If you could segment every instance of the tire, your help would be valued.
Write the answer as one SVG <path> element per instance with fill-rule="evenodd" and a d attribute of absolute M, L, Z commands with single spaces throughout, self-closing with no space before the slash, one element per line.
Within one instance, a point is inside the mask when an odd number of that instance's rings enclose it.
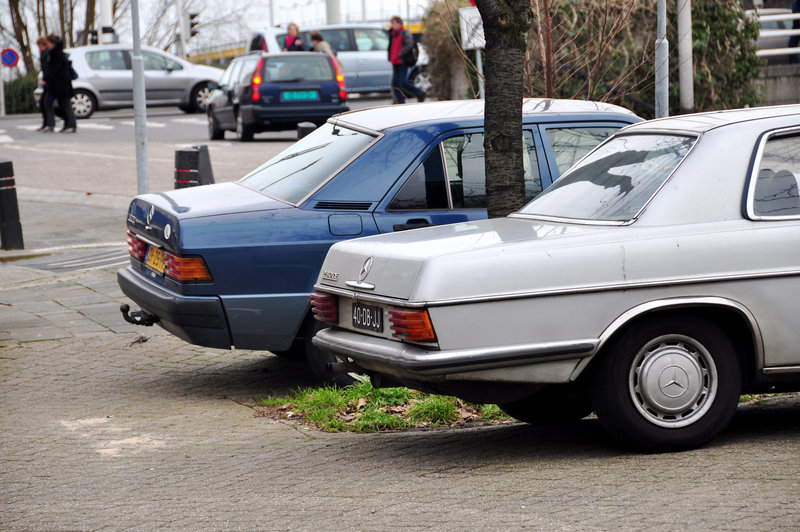
<path fill-rule="evenodd" d="M 566 384 L 558 384 L 554 385 L 547 385 L 532 395 L 520 400 L 498 405 L 505 413 L 518 420 L 534 425 L 550 425 L 571 423 L 580 420 L 592 413 L 593 409 L 588 397 L 572 385 Z"/>
<path fill-rule="evenodd" d="M 208 135 L 210 140 L 220 140 L 224 139 L 224 130 L 220 129 L 217 120 L 213 116 L 210 110 L 207 115 L 208 125 Z"/>
<path fill-rule="evenodd" d="M 686 319 L 672 317 L 640 323 L 630 328 L 606 351 L 592 380 L 591 398 L 594 409 L 605 429 L 618 440 L 635 448 L 648 451 L 678 451 L 696 448 L 708 442 L 728 425 L 736 410 L 741 387 L 741 369 L 734 347 L 729 339 L 715 323 L 700 318 Z"/>
<path fill-rule="evenodd" d="M 206 112 L 207 101 L 212 91 L 207 82 L 201 82 L 192 89 L 188 105 L 182 108 L 185 112 L 189 113 Z"/>
<path fill-rule="evenodd" d="M 253 140 L 254 131 L 252 126 L 245 123 L 241 115 L 242 114 L 237 113 L 236 118 L 236 131 L 237 139 L 241 142 L 248 142 Z"/>
<path fill-rule="evenodd" d="M 343 387 L 353 384 L 356 380 L 351 374 L 333 369 L 330 365 L 339 361 L 332 353 L 321 349 L 312 343 L 313 336 L 319 331 L 328 326 L 310 316 L 309 317 L 303 327 L 303 340 L 305 351 L 306 359 L 312 372 L 315 377 L 325 384 Z"/>
<path fill-rule="evenodd" d="M 421 69 L 416 69 L 412 75 L 411 80 L 412 84 L 419 89 L 422 90 L 425 95 L 428 96 L 432 94 L 432 90 L 433 84 L 432 79 L 429 73 L 425 70 Z"/>
<path fill-rule="evenodd" d="M 78 89 L 72 92 L 71 102 L 76 119 L 88 119 L 95 111 L 97 107 L 96 99 L 92 93 L 86 90 Z"/>

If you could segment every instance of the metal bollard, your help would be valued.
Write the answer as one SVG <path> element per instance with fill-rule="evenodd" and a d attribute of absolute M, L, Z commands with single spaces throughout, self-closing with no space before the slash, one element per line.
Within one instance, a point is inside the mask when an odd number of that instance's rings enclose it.
<path fill-rule="evenodd" d="M 297 127 L 297 136 L 298 140 L 301 139 L 316 129 L 318 127 L 314 123 L 308 122 L 300 122 Z"/>
<path fill-rule="evenodd" d="M 4 250 L 20 249 L 24 249 L 24 246 L 17 199 L 17 192 L 15 186 L 15 182 L 12 162 L 7 160 L 0 160 L 0 241 Z"/>
<path fill-rule="evenodd" d="M 178 149 L 175 153 L 175 189 L 191 187 L 201 185 L 214 184 L 214 179 L 207 145 L 198 145 Z"/>

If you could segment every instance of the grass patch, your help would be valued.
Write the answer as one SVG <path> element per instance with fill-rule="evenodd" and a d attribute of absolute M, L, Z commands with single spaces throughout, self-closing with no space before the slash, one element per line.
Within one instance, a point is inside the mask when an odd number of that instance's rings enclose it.
<path fill-rule="evenodd" d="M 360 382 L 345 388 L 329 387 L 306 388 L 284 397 L 269 397 L 255 401 L 255 416 L 260 417 L 295 420 L 312 425 L 324 431 L 335 432 L 373 432 L 435 426 L 463 426 L 490 423 L 509 422 L 513 419 L 506 415 L 495 405 L 474 405 L 453 397 L 426 394 L 403 387 L 374 389 L 369 382 Z"/>

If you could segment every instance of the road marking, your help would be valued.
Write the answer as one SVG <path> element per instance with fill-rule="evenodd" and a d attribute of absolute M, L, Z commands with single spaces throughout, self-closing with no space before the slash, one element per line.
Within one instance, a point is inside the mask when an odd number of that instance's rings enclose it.
<path fill-rule="evenodd" d="M 194 117 L 188 117 L 184 118 L 177 118 L 172 120 L 173 123 L 189 124 L 194 125 L 207 125 L 207 120 L 202 118 Z"/>
<path fill-rule="evenodd" d="M 73 150 L 62 150 L 47 148 L 41 148 L 26 146 L 14 145 L 16 146 L 6 146 L 6 148 L 18 150 L 38 152 L 50 154 L 54 154 L 75 155 L 83 157 L 91 157 L 124 160 L 136 160 L 136 156 L 127 156 L 108 154 L 85 152 Z M 149 158 L 149 162 L 159 162 L 174 163 L 174 159 L 154 158 Z"/>
<path fill-rule="evenodd" d="M 79 129 L 84 129 L 107 130 L 113 130 L 115 126 L 104 124 L 95 123 L 79 122 Z"/>
<path fill-rule="evenodd" d="M 35 131 L 39 129 L 42 125 L 17 125 L 16 128 L 19 129 L 31 131 Z"/>
<path fill-rule="evenodd" d="M 146 123 L 146 127 L 150 127 L 161 128 L 166 127 L 166 124 L 161 122 L 155 122 L 147 121 Z M 135 121 L 131 120 L 127 120 L 125 121 L 121 121 L 120 124 L 128 126 L 135 126 Z"/>
<path fill-rule="evenodd" d="M 14 142 L 14 139 L 11 137 L 7 135 L 0 135 L 0 143 L 5 143 Z"/>

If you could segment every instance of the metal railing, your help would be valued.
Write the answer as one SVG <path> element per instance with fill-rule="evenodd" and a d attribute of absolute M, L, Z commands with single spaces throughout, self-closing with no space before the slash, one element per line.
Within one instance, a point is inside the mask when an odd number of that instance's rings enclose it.
<path fill-rule="evenodd" d="M 786 38 L 787 42 L 787 47 L 781 48 L 760 49 L 755 52 L 758 57 L 767 57 L 787 55 L 800 54 L 800 47 L 788 47 L 788 40 L 791 36 L 800 36 L 800 29 L 762 29 L 759 34 L 759 38 Z M 758 22 L 772 22 L 800 20 L 800 13 L 773 14 L 767 15 L 760 15 L 756 13 L 755 17 Z"/>

